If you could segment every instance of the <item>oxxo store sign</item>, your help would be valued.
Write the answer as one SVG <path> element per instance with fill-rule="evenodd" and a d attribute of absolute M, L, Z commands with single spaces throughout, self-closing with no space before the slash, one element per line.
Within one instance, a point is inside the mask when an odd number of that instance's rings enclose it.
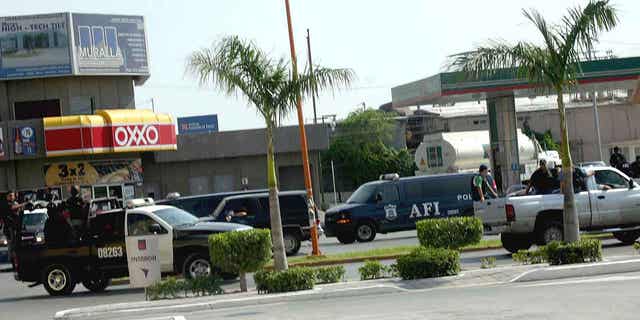
<path fill-rule="evenodd" d="M 153 151 L 166 150 L 177 150 L 176 133 L 172 118 L 166 114 L 158 114 L 148 110 L 118 109 L 116 110 L 99 110 L 96 115 L 89 115 L 54 117 L 44 118 L 45 140 L 45 149 L 48 157 L 58 156 L 123 152 Z"/>

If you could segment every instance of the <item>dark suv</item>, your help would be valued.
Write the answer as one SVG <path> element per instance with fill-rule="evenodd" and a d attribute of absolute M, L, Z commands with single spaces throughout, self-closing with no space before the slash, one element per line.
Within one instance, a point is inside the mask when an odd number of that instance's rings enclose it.
<path fill-rule="evenodd" d="M 237 195 L 243 195 L 267 192 L 269 190 L 263 189 L 259 189 L 255 190 L 236 191 L 216 193 L 181 197 L 174 199 L 157 200 L 155 203 L 159 205 L 171 205 L 182 209 L 200 218 L 210 216 L 224 198 Z"/>
<path fill-rule="evenodd" d="M 204 219 L 220 222 L 230 222 L 247 225 L 257 228 L 270 228 L 270 220 L 269 197 L 269 193 L 258 193 L 256 194 L 240 195 L 228 197 L 223 200 L 214 211 L 210 218 Z M 287 255 L 293 255 L 299 252 L 301 241 L 306 241 L 310 239 L 310 232 L 309 210 L 306 193 L 305 191 L 286 191 L 279 193 L 280 206 L 283 228 L 283 234 Z"/>

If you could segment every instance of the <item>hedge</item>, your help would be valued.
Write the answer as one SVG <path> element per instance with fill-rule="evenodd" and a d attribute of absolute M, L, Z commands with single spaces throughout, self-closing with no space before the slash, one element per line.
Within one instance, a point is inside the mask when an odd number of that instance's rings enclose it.
<path fill-rule="evenodd" d="M 568 243 L 562 243 L 555 241 L 550 243 L 545 246 L 545 251 L 549 264 L 553 265 L 572 264 L 576 263 L 595 262 L 602 260 L 602 248 L 600 240 L 594 239 L 583 239 L 576 242 Z"/>
<path fill-rule="evenodd" d="M 427 219 L 416 222 L 417 235 L 422 246 L 427 247 L 438 248 L 457 249 L 480 242 L 483 232 L 483 228 L 481 220 L 475 217 L 453 217 L 451 218 Z"/>
<path fill-rule="evenodd" d="M 454 250 L 439 248 L 435 248 L 419 247 L 407 255 L 397 259 L 397 270 L 400 277 L 405 280 L 449 276 L 458 274 L 460 270 L 459 252 Z"/>
<path fill-rule="evenodd" d="M 174 277 L 169 277 L 146 288 L 146 297 L 148 300 L 169 299 L 181 297 L 215 295 L 224 293 L 220 285 L 221 283 L 219 279 L 213 276 L 201 276 L 183 280 L 178 280 Z"/>
<path fill-rule="evenodd" d="M 345 268 L 341 265 L 337 266 L 333 266 L 319 267 L 314 269 L 316 277 L 316 284 L 331 283 L 336 283 L 342 281 L 346 272 Z"/>
<path fill-rule="evenodd" d="M 378 279 L 386 277 L 387 271 L 387 267 L 379 261 L 371 260 L 367 260 L 369 261 L 365 261 L 364 265 L 359 268 L 358 270 L 360 274 L 360 280 L 367 280 Z"/>
<path fill-rule="evenodd" d="M 555 241 L 540 247 L 536 250 L 520 250 L 512 256 L 513 260 L 525 264 L 534 264 L 547 262 L 552 265 L 572 264 L 577 263 L 596 262 L 602 260 L 602 248 L 600 240 L 594 239 L 584 239 L 571 243 L 564 243 Z"/>
<path fill-rule="evenodd" d="M 220 268 L 223 272 L 240 274 L 241 286 L 241 291 L 246 291 L 246 273 L 254 272 L 261 268 L 271 259 L 272 253 L 272 245 L 270 231 L 266 229 L 253 229 L 249 230 L 227 232 L 211 235 L 209 239 L 211 261 L 213 266 Z"/>
<path fill-rule="evenodd" d="M 274 293 L 296 291 L 313 289 L 316 279 L 316 272 L 314 269 L 307 267 L 296 267 L 281 271 L 270 271 L 260 270 L 254 274 L 254 278 L 258 292 L 261 293 Z"/>

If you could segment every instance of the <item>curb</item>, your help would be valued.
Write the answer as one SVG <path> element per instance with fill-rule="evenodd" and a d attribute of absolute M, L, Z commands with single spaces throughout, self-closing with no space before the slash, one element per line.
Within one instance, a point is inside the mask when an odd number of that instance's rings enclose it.
<path fill-rule="evenodd" d="M 391 285 L 379 284 L 365 286 L 336 288 L 320 287 L 309 291 L 302 291 L 278 294 L 259 295 L 255 292 L 241 293 L 226 299 L 211 300 L 211 297 L 205 298 L 196 298 L 194 302 L 181 304 L 171 300 L 163 300 L 150 302 L 124 303 L 109 305 L 65 310 L 57 312 L 54 316 L 55 320 L 100 319 L 115 319 L 121 317 L 142 316 L 147 317 L 160 314 L 173 313 L 186 313 L 209 310 L 222 310 L 228 308 L 235 308 L 258 304 L 270 304 L 274 303 L 335 298 L 354 296 L 354 292 L 361 292 L 360 296 L 391 293 L 404 291 Z"/>
<path fill-rule="evenodd" d="M 583 264 L 576 265 L 556 266 L 538 269 L 529 270 L 512 279 L 510 282 L 523 282 L 544 281 L 580 277 L 585 277 L 621 273 L 635 272 L 640 271 L 640 259 L 632 259 L 634 260 L 629 260 Z"/>

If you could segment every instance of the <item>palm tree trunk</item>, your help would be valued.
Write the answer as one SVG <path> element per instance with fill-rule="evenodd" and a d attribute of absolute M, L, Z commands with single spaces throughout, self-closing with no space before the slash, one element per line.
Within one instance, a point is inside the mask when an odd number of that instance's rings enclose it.
<path fill-rule="evenodd" d="M 579 240 L 579 220 L 575 205 L 573 181 L 573 166 L 570 151 L 568 132 L 566 121 L 566 116 L 562 90 L 557 90 L 557 102 L 560 115 L 561 137 L 561 152 L 560 152 L 562 161 L 564 205 L 563 217 L 564 233 L 564 240 L 568 242 L 574 242 Z"/>
<path fill-rule="evenodd" d="M 246 272 L 240 272 L 240 276 L 239 274 L 240 280 L 240 284 L 241 292 L 247 292 L 248 290 L 247 285 Z"/>
<path fill-rule="evenodd" d="M 274 158 L 273 131 L 273 126 L 268 123 L 266 131 L 267 147 L 268 145 L 267 156 L 267 174 L 269 193 L 269 201 L 270 213 L 271 231 L 274 256 L 274 267 L 276 271 L 286 270 L 288 267 L 287 259 L 284 246 L 282 222 L 280 212 L 275 160 Z"/>

